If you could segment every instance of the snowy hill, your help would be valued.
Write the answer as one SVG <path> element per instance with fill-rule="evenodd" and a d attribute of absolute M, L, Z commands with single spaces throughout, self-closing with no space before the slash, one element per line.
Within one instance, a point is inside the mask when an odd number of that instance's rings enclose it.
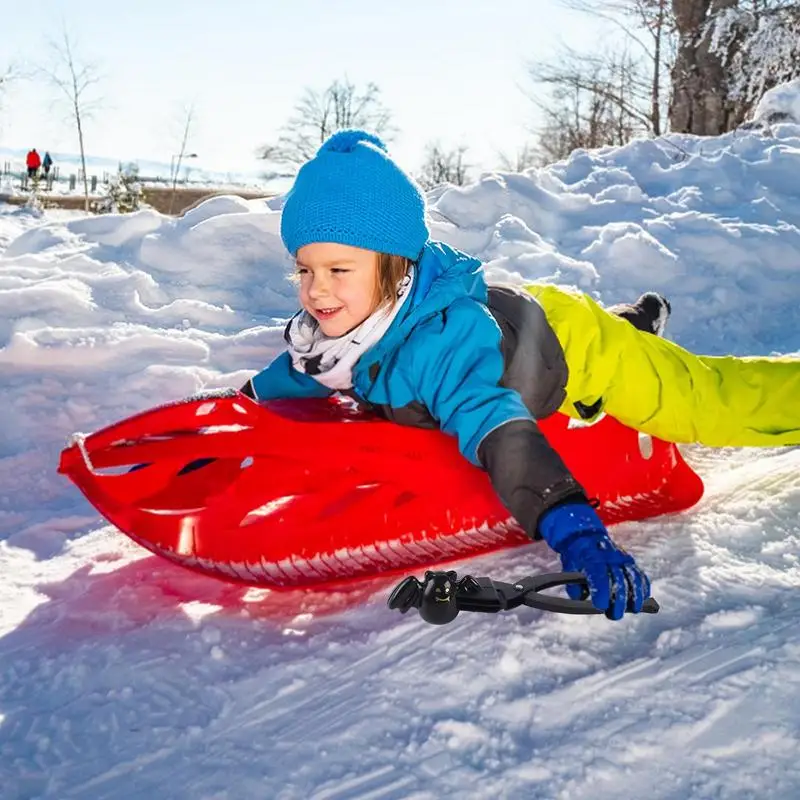
<path fill-rule="evenodd" d="M 275 593 L 238 587 L 195 575 L 151 556 L 102 522 L 55 468 L 66 437 L 204 387 L 238 385 L 279 351 L 283 321 L 295 307 L 294 289 L 285 279 L 289 262 L 278 237 L 279 199 L 267 202 L 225 197 L 209 200 L 177 220 L 152 212 L 91 218 L 67 211 L 41 216 L 0 205 L 0 530 L 0 782 L 3 798 L 373 798 L 427 800 L 444 797 L 599 798 L 794 798 L 800 795 L 800 647 L 796 619 L 800 609 L 800 447 L 768 451 L 683 449 L 707 484 L 706 497 L 690 512 L 615 529 L 652 578 L 662 613 L 612 624 L 601 618 L 563 618 L 529 610 L 495 616 L 463 616 L 444 630 L 386 610 L 387 580 L 333 593 Z M 673 302 L 668 336 L 692 350 L 714 354 L 800 354 L 800 126 L 777 125 L 766 135 L 750 131 L 708 140 L 679 136 L 582 153 L 543 171 L 486 175 L 475 185 L 431 194 L 432 234 L 483 259 L 491 276 L 575 284 L 608 305 L 656 288 Z M 537 544 L 457 565 L 461 571 L 511 578 L 557 567 L 546 546 Z"/>

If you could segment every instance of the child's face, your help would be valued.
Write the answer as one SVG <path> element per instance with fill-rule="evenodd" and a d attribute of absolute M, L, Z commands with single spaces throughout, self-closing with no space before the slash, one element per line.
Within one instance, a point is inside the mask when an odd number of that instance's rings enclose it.
<path fill-rule="evenodd" d="M 300 248 L 296 257 L 296 264 L 300 282 L 300 301 L 305 310 L 318 321 L 323 334 L 332 337 L 341 336 L 359 325 L 376 309 L 378 258 L 376 252 L 341 244 L 331 243 L 313 243 Z"/>

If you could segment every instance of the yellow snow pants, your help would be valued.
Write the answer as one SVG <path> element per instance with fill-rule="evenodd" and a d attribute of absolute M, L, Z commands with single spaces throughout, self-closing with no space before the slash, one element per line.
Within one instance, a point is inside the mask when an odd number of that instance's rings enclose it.
<path fill-rule="evenodd" d="M 716 357 L 695 355 L 667 340 L 637 330 L 630 323 L 603 310 L 592 298 L 549 285 L 530 285 L 525 288 L 539 301 L 565 352 L 569 375 L 562 412 L 579 419 L 574 402 L 590 406 L 601 400 L 597 415 L 602 411 L 634 429 L 671 442 L 696 442 L 711 446 L 776 446 L 800 444 L 800 359 L 784 357 Z"/>

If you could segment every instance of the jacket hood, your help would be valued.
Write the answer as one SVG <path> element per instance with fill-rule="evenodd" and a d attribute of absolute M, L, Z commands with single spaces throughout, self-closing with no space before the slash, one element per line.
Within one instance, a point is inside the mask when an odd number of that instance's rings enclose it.
<path fill-rule="evenodd" d="M 487 303 L 487 288 L 481 261 L 442 242 L 429 241 L 423 249 L 422 254 L 416 265 L 416 272 L 411 296 L 404 311 L 394 322 L 378 343 L 363 355 L 358 365 L 375 362 L 394 349 L 420 321 L 441 311 L 460 298 L 471 298 L 482 303 Z"/>

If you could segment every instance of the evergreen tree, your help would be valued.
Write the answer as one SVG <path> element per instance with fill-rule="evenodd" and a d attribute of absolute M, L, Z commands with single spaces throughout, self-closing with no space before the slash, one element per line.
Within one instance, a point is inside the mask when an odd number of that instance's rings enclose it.
<path fill-rule="evenodd" d="M 28 210 L 36 212 L 39 214 L 43 211 L 43 208 L 40 191 L 40 174 L 38 170 L 31 176 L 30 181 L 29 196 L 25 206 Z"/>
<path fill-rule="evenodd" d="M 96 205 L 97 213 L 126 213 L 137 211 L 144 200 L 142 188 L 139 178 L 139 169 L 138 164 L 130 163 L 124 165 L 120 162 L 117 174 L 111 178 L 108 184 L 105 196 Z"/>

